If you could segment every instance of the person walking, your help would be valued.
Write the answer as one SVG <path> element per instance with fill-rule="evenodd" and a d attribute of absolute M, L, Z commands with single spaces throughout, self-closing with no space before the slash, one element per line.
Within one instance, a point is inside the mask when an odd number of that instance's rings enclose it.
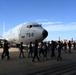
<path fill-rule="evenodd" d="M 28 57 L 32 57 L 33 50 L 32 43 L 33 42 L 30 42 L 29 46 L 28 50 L 29 48 Z"/>
<path fill-rule="evenodd" d="M 25 56 L 24 55 L 23 48 L 24 50 L 23 46 L 23 42 L 21 42 L 19 48 L 20 53 L 19 54 L 19 58 L 21 58 L 21 54 L 24 59 Z"/>
<path fill-rule="evenodd" d="M 43 57 L 41 58 L 44 58 L 45 57 L 44 52 L 44 43 L 42 41 L 39 46 L 40 46 L 39 51 L 39 57 L 41 57 L 41 53 Z"/>
<path fill-rule="evenodd" d="M 37 57 L 38 62 L 40 60 L 38 56 L 38 50 L 37 52 L 38 46 L 38 42 L 39 41 L 35 40 L 34 51 L 34 55 L 32 61 L 32 62 L 36 62 L 33 60 Z"/>
<path fill-rule="evenodd" d="M 9 44 L 7 40 L 4 40 L 3 50 L 1 58 L 2 58 L 2 61 L 4 57 L 7 56 L 7 60 L 9 60 Z"/>
<path fill-rule="evenodd" d="M 69 49 L 68 53 L 71 53 L 71 47 L 72 45 L 70 40 L 68 44 Z"/>
<path fill-rule="evenodd" d="M 55 53 L 56 45 L 54 41 L 52 39 L 51 48 L 51 58 L 55 58 Z"/>
<path fill-rule="evenodd" d="M 47 61 L 47 49 L 48 49 L 45 41 L 44 44 L 44 56 Z"/>
<path fill-rule="evenodd" d="M 59 40 L 58 43 L 58 52 L 57 61 L 62 60 L 61 54 L 62 46 L 63 46 L 61 42 Z"/>

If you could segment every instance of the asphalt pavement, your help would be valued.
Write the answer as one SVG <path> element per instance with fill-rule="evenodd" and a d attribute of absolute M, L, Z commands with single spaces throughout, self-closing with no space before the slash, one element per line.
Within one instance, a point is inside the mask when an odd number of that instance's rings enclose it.
<path fill-rule="evenodd" d="M 76 74 L 75 70 L 76 72 L 75 68 L 76 70 L 75 66 L 76 68 L 76 50 L 72 50 L 72 53 L 65 53 L 65 50 L 64 52 L 63 50 L 61 55 L 63 60 L 61 61 L 57 61 L 57 59 L 56 58 L 52 58 L 51 60 L 50 55 L 51 55 L 49 51 L 48 54 L 48 60 L 46 60 L 42 58 L 40 58 L 40 61 L 35 60 L 35 62 L 32 62 L 32 58 L 28 58 L 28 54 L 26 49 L 24 52 L 25 56 L 25 58 L 19 58 L 19 52 L 17 48 L 10 48 L 10 52 L 9 50 L 10 54 L 10 60 L 7 60 L 6 56 L 2 61 L 0 57 L 0 75 L 45 75 L 43 74 L 48 75 L 58 75 L 56 74 L 61 75 L 73 75 L 71 74 L 75 75 Z M 0 56 L 2 53 L 2 49 L 0 49 Z M 57 50 L 56 52 L 56 57 L 57 55 Z"/>

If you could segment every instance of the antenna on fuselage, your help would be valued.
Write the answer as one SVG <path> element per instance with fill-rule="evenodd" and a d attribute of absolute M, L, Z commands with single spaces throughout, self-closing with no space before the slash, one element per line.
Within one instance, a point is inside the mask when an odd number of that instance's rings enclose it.
<path fill-rule="evenodd" d="M 3 21 L 3 34 L 5 34 L 5 23 Z"/>

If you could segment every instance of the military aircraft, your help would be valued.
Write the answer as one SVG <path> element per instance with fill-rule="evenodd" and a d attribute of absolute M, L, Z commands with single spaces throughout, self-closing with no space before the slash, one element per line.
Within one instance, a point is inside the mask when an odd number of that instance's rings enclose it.
<path fill-rule="evenodd" d="M 24 23 L 17 26 L 7 32 L 4 33 L 6 34 L 3 34 L 0 38 L 0 40 L 6 40 L 10 43 L 20 44 L 20 42 L 23 42 L 23 44 L 30 44 L 28 43 L 33 42 L 34 43 L 37 38 L 38 42 L 39 42 L 45 39 L 48 35 L 48 34 L 47 30 L 44 29 L 41 24 L 40 24 L 33 22 L 26 22 L 28 23 Z"/>

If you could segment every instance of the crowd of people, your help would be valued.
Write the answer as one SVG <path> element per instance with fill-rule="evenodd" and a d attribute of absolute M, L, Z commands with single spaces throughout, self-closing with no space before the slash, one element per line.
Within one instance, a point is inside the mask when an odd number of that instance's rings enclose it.
<path fill-rule="evenodd" d="M 65 42 L 61 41 L 53 41 L 52 39 L 51 43 L 49 42 L 42 42 L 44 41 L 38 42 L 38 39 L 37 41 L 36 39 L 34 44 L 31 42 L 29 43 L 28 48 L 28 57 L 32 58 L 32 62 L 35 62 L 35 59 L 36 57 L 39 62 L 41 58 L 46 59 L 44 60 L 48 60 L 48 54 L 50 51 L 50 58 L 55 58 L 58 60 L 56 61 L 62 60 L 61 52 L 62 50 L 66 52 L 64 53 L 71 53 L 73 48 L 74 51 L 76 48 L 76 42 L 72 41 L 69 40 L 67 44 L 66 40 Z M 7 56 L 7 60 L 9 60 L 9 50 L 10 46 L 7 40 L 4 40 L 3 49 L 2 56 L 1 54 L 2 61 L 6 55 Z M 25 57 L 23 49 L 24 50 L 23 42 L 21 42 L 18 48 L 19 48 L 19 58 L 21 58 L 21 55 L 24 59 Z M 55 51 L 57 51 L 57 55 L 56 57 Z"/>
<path fill-rule="evenodd" d="M 50 44 L 50 42 L 46 43 L 48 42 L 43 42 L 43 41 L 38 43 L 37 39 L 34 45 L 33 45 L 31 41 L 28 47 L 28 57 L 30 57 L 34 59 L 31 61 L 35 62 L 34 61 L 37 56 L 38 61 L 40 61 L 40 58 L 46 59 L 47 61 L 48 57 L 47 56 L 50 51 L 50 58 L 57 58 L 57 61 L 62 60 L 61 52 L 62 50 L 66 52 L 64 53 L 71 53 L 73 48 L 75 51 L 76 46 L 76 42 L 70 41 L 69 39 L 68 43 L 66 42 L 58 41 L 54 41 L 52 40 Z M 57 51 L 57 55 L 56 57 L 55 51 Z"/>

